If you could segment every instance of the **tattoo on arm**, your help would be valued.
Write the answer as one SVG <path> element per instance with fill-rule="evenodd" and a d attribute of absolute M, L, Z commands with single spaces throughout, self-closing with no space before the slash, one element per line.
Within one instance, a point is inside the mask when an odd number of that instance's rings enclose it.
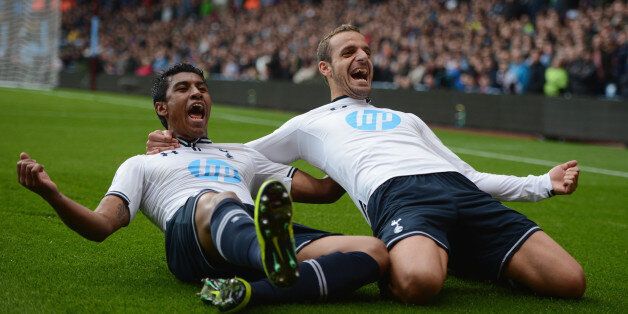
<path fill-rule="evenodd" d="M 126 204 L 122 203 L 117 206 L 116 214 L 116 218 L 122 227 L 128 225 L 129 219 L 129 210 Z"/>

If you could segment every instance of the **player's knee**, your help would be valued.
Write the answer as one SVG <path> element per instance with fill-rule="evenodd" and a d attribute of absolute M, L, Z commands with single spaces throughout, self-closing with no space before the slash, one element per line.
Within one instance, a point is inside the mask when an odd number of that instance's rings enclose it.
<path fill-rule="evenodd" d="M 582 297 L 586 289 L 586 281 L 583 268 L 574 260 L 558 264 L 554 271 L 541 282 L 540 282 L 532 286 L 533 290 L 542 295 L 563 298 L 577 299 Z"/>
<path fill-rule="evenodd" d="M 440 292 L 444 284 L 444 275 L 439 274 L 438 272 L 424 271 L 413 271 L 401 275 L 396 278 L 392 278 L 392 292 L 399 300 L 405 303 L 421 304 L 425 304 L 427 303 Z"/>
<path fill-rule="evenodd" d="M 228 191 L 219 193 L 209 192 L 204 194 L 198 199 L 196 207 L 196 221 L 209 229 L 209 224 L 210 224 L 212 215 L 217 206 L 223 201 L 228 199 L 232 199 L 240 201 L 236 194 L 233 192 Z"/>
<path fill-rule="evenodd" d="M 203 194 L 199 199 L 197 205 L 197 210 L 212 212 L 221 202 L 228 199 L 232 199 L 240 201 L 238 197 L 235 193 L 230 191 L 225 191 L 227 192 L 213 193 L 211 192 Z"/>
<path fill-rule="evenodd" d="M 584 272 L 581 266 L 576 262 L 575 265 L 571 265 L 567 268 L 565 270 L 560 279 L 560 285 L 557 290 L 557 296 L 565 298 L 572 298 L 577 299 L 582 297 L 586 289 L 586 280 Z"/>
<path fill-rule="evenodd" d="M 229 191 L 225 191 L 227 192 L 222 192 L 215 194 L 212 200 L 212 204 L 214 208 L 215 207 L 219 205 L 222 201 L 229 199 L 232 199 L 241 202 L 236 193 Z"/>

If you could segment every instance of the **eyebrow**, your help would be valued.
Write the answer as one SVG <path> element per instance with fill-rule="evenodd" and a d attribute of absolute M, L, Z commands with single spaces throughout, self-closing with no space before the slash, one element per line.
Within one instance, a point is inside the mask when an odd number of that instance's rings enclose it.
<path fill-rule="evenodd" d="M 183 80 L 185 81 L 180 81 L 173 84 L 173 88 L 175 88 L 179 86 L 189 86 L 193 84 L 197 86 L 200 85 L 207 87 L 208 87 L 207 83 L 204 81 L 203 80 L 193 81 Z"/>
<path fill-rule="evenodd" d="M 340 53 L 341 55 L 349 51 L 353 51 L 352 52 L 360 48 L 359 46 L 355 45 L 349 45 L 345 47 L 343 47 L 340 51 Z M 363 46 L 362 45 L 361 49 L 368 53 L 372 52 L 371 51 L 370 47 L 367 45 Z"/>

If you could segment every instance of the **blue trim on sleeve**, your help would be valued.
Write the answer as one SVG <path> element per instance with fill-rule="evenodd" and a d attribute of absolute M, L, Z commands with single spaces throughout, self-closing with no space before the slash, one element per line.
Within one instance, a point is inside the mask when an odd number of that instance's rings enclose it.
<path fill-rule="evenodd" d="M 130 200 L 124 193 L 117 191 L 110 191 L 104 196 L 112 195 L 117 196 L 121 198 L 125 201 L 127 206 L 130 204 Z"/>

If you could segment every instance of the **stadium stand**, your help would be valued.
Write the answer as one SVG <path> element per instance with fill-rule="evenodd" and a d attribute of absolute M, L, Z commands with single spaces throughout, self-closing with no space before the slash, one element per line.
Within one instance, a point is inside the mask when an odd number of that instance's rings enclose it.
<path fill-rule="evenodd" d="M 545 94 L 550 96 L 564 94 L 600 96 L 615 98 L 628 95 L 627 55 L 628 49 L 627 5 L 623 1 L 567 0 L 544 0 L 428 1 L 402 0 L 385 1 L 347 0 L 298 1 L 266 0 L 123 0 L 113 1 L 63 0 L 68 9 L 63 13 L 61 55 L 65 71 L 75 71 L 87 64 L 85 55 L 89 45 L 89 20 L 95 11 L 101 18 L 99 68 L 103 73 L 119 75 L 133 73 L 139 76 L 147 76 L 185 59 L 206 68 L 213 78 L 232 80 L 292 80 L 298 83 L 317 79 L 315 52 L 319 37 L 341 23 L 351 23 L 360 27 L 370 42 L 373 53 L 376 87 L 424 90 L 451 89 L 466 92 L 490 94 Z"/>

